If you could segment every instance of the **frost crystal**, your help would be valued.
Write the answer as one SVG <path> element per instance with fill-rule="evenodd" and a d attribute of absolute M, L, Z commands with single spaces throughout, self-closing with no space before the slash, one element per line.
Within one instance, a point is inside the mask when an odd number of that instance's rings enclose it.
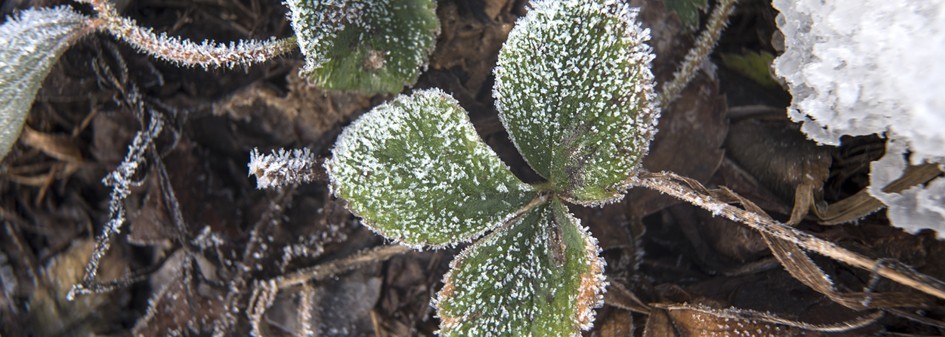
<path fill-rule="evenodd" d="M 464 111 L 453 98 L 439 90 L 416 91 L 412 96 L 402 96 L 369 112 L 344 130 L 333 150 L 333 158 L 326 163 L 334 194 L 348 201 L 350 209 L 364 219 L 365 224 L 389 238 L 411 245 L 440 246 L 470 240 L 499 224 L 534 197 L 533 189 L 517 179 L 486 144 L 482 142 Z M 502 185 L 509 191 L 502 192 Z"/>
<path fill-rule="evenodd" d="M 910 232 L 915 233 L 923 229 L 931 229 L 936 231 L 939 239 L 945 238 L 945 179 L 940 177 L 923 186 L 912 187 L 899 193 L 891 193 L 883 191 L 884 187 L 900 177 L 907 167 L 906 154 L 908 149 L 898 140 L 894 138 L 888 141 L 886 154 L 879 160 L 871 164 L 871 171 L 869 193 L 888 206 L 888 217 L 893 224 Z"/>
<path fill-rule="evenodd" d="M 290 19 L 306 61 L 303 71 L 318 85 L 331 89 L 373 92 L 400 92 L 404 86 L 415 82 L 433 47 L 439 26 L 435 12 L 435 1 L 429 0 L 287 0 L 286 3 L 290 9 Z"/>
<path fill-rule="evenodd" d="M 775 71 L 787 81 L 794 99 L 788 113 L 793 120 L 804 123 L 802 129 L 812 140 L 836 146 L 843 135 L 885 134 L 891 141 L 886 157 L 873 165 L 872 194 L 891 207 L 889 213 L 893 224 L 914 231 L 920 228 L 941 228 L 945 203 L 941 198 L 942 181 L 934 181 L 923 189 L 915 189 L 899 194 L 881 192 L 882 187 L 901 173 L 903 155 L 908 152 L 912 164 L 926 162 L 945 163 L 945 82 L 940 81 L 945 75 L 945 2 L 924 0 L 862 1 L 774 0 L 772 4 L 782 12 L 776 20 L 785 37 L 785 53 L 773 62 Z"/>
<path fill-rule="evenodd" d="M 312 72 L 322 67 L 329 59 L 328 55 L 318 52 L 324 50 L 325 46 L 331 44 L 341 30 L 347 25 L 357 26 L 361 24 L 360 19 L 366 6 L 365 1 L 337 0 L 287 0 L 286 4 L 290 10 L 290 19 L 292 26 L 298 37 L 298 43 L 306 59 L 303 72 Z"/>
<path fill-rule="evenodd" d="M 442 321 L 440 335 L 445 336 L 580 336 L 580 330 L 591 328 L 594 318 L 594 309 L 602 304 L 604 262 L 598 256 L 597 243 L 559 201 L 530 211 L 509 228 L 496 231 L 462 252 L 451 264 L 452 270 L 445 276 L 444 287 L 438 294 L 436 305 Z"/>
<path fill-rule="evenodd" d="M 65 6 L 61 7 L 25 10 L 7 20 L 0 28 L 0 85 L 0 140 L 0 158 L 5 157 L 17 139 L 37 93 L 43 81 L 59 57 L 83 32 L 83 28 L 87 27 L 87 18 Z"/>
<path fill-rule="evenodd" d="M 277 188 L 289 185 L 295 185 L 314 180 L 315 174 L 316 158 L 307 148 L 302 149 L 295 149 L 289 152 L 282 149 L 278 150 L 266 155 L 261 155 L 255 148 L 250 155 L 250 161 L 248 165 L 250 175 L 255 175 L 257 178 L 257 187 L 260 189 L 273 188 Z"/>
<path fill-rule="evenodd" d="M 649 68 L 654 55 L 645 43 L 649 38 L 649 31 L 636 23 L 637 10 L 615 0 L 599 1 L 585 0 L 553 1 L 536 1 L 532 10 L 512 31 L 499 56 L 496 77 L 495 95 L 500 116 L 516 146 L 531 166 L 559 189 L 566 191 L 572 201 L 587 204 L 597 204 L 621 197 L 620 186 L 648 150 L 659 114 L 654 91 L 654 79 Z"/>

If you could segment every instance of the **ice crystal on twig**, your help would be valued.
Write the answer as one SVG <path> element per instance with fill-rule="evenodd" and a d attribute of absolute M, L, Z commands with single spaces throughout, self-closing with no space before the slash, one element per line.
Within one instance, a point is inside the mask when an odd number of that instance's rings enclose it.
<path fill-rule="evenodd" d="M 87 32 L 88 18 L 64 6 L 50 8 L 25 10 L 10 18 L 0 26 L 0 79 L 0 134 L 0 159 L 6 156 L 17 139 L 37 93 L 43 81 L 62 53 L 79 37 Z"/>
<path fill-rule="evenodd" d="M 70 300 L 78 294 L 83 294 L 110 290 L 97 288 L 95 280 L 99 267 L 99 262 L 109 250 L 112 236 L 119 233 L 126 219 L 123 201 L 131 192 L 131 188 L 134 184 L 133 178 L 145 161 L 146 153 L 163 129 L 163 121 L 158 113 L 152 112 L 151 117 L 146 129 L 137 133 L 124 159 L 116 169 L 103 178 L 103 184 L 112 188 L 109 204 L 109 221 L 103 226 L 101 234 L 97 237 L 94 250 L 86 267 L 82 281 L 71 289 L 67 296 Z"/>
<path fill-rule="evenodd" d="M 315 174 L 316 160 L 314 155 L 306 148 L 287 151 L 283 149 L 275 150 L 268 154 L 260 154 L 256 148 L 251 152 L 250 161 L 248 165 L 250 175 L 255 175 L 257 179 L 257 186 L 259 189 L 278 188 L 289 185 L 295 185 L 306 182 L 309 182 L 315 179 Z"/>
<path fill-rule="evenodd" d="M 727 23 L 729 17 L 734 10 L 737 0 L 720 0 L 709 18 L 707 25 L 705 29 L 695 42 L 694 46 L 687 54 L 679 67 L 674 74 L 673 79 L 662 87 L 660 98 L 661 106 L 666 107 L 680 94 L 696 75 L 697 71 L 714 48 L 719 39 L 721 34 Z"/>
<path fill-rule="evenodd" d="M 81 0 L 93 5 L 99 16 L 97 20 L 101 27 L 145 53 L 175 64 L 187 66 L 218 67 L 233 68 L 239 66 L 245 66 L 266 61 L 292 50 L 296 47 L 294 38 L 279 39 L 271 38 L 267 40 L 241 40 L 227 44 L 208 41 L 197 43 L 177 37 L 170 36 L 164 33 L 156 34 L 151 28 L 141 27 L 134 20 L 120 16 L 109 1 L 93 0 Z"/>

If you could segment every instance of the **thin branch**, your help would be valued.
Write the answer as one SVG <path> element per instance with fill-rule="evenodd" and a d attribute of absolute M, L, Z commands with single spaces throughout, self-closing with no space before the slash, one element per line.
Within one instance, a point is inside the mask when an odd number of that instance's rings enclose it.
<path fill-rule="evenodd" d="M 695 43 L 692 49 L 689 50 L 682 63 L 674 74 L 673 80 L 663 85 L 660 97 L 660 104 L 662 108 L 665 108 L 676 98 L 695 76 L 697 70 L 706 58 L 712 51 L 719 40 L 721 33 L 727 25 L 728 18 L 734 10 L 737 0 L 720 0 L 713 11 L 706 26 Z"/>
<path fill-rule="evenodd" d="M 132 179 L 145 160 L 146 152 L 151 146 L 154 140 L 161 132 L 163 128 L 163 121 L 158 113 L 152 111 L 150 121 L 144 130 L 138 131 L 123 161 L 116 169 L 103 179 L 104 184 L 112 188 L 109 205 L 109 221 L 103 226 L 101 234 L 97 237 L 92 255 L 85 269 L 83 278 L 79 283 L 74 285 L 67 295 L 67 299 L 71 300 L 78 294 L 100 293 L 113 290 L 116 284 L 100 284 L 95 281 L 98 271 L 100 261 L 109 250 L 112 238 L 115 234 L 119 233 L 126 220 L 125 211 L 122 202 L 131 192 L 131 188 L 134 183 Z M 132 97 L 131 101 L 140 102 Z"/>
<path fill-rule="evenodd" d="M 829 332 L 843 332 L 861 328 L 876 322 L 883 317 L 883 311 L 876 311 L 865 316 L 858 317 L 853 320 L 829 324 L 813 324 L 791 320 L 776 316 L 770 313 L 744 309 L 728 308 L 730 309 L 717 309 L 702 305 L 674 304 L 661 304 L 657 303 L 652 306 L 670 311 L 679 310 L 692 311 L 711 315 L 728 320 L 754 322 L 761 322 L 781 325 L 798 328 L 810 331 Z"/>
<path fill-rule="evenodd" d="M 791 227 L 763 215 L 733 206 L 711 195 L 704 186 L 694 181 L 669 172 L 655 173 L 642 171 L 632 176 L 628 181 L 631 186 L 640 186 L 664 193 L 709 211 L 714 215 L 744 224 L 763 233 L 795 244 L 805 249 L 853 266 L 872 272 L 896 282 L 945 300 L 945 283 L 932 277 L 922 274 L 907 267 L 886 263 L 881 263 L 860 254 L 848 250 L 837 245 Z"/>
<path fill-rule="evenodd" d="M 357 253 L 354 255 L 338 260 L 301 270 L 276 280 L 277 288 L 282 289 L 303 284 L 311 280 L 319 281 L 356 268 L 372 263 L 384 261 L 393 257 L 411 250 L 409 247 L 398 245 L 389 245 L 375 248 Z"/>
<path fill-rule="evenodd" d="M 159 34 L 154 33 L 152 29 L 139 26 L 134 20 L 120 16 L 108 0 L 77 0 L 91 5 L 98 14 L 98 18 L 94 19 L 92 25 L 103 28 L 143 52 L 173 63 L 186 66 L 219 67 L 233 68 L 264 62 L 293 50 L 298 46 L 294 36 L 280 39 L 260 40 L 242 40 L 238 42 L 226 44 L 209 41 L 198 43 L 176 37 L 169 36 L 163 33 Z"/>

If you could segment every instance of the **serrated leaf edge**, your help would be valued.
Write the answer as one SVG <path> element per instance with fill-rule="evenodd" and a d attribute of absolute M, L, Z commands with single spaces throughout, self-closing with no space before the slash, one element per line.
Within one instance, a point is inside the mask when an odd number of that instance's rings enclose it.
<path fill-rule="evenodd" d="M 431 301 L 431 306 L 437 308 L 437 316 L 441 321 L 440 330 L 448 329 L 458 324 L 459 317 L 444 317 L 439 305 L 442 299 L 450 297 L 454 290 L 452 282 L 452 275 L 470 254 L 479 246 L 508 230 L 515 225 L 514 221 L 523 216 L 530 210 L 551 203 L 551 215 L 556 218 L 559 212 L 576 227 L 584 239 L 585 254 L 588 260 L 589 271 L 582 273 L 579 291 L 575 302 L 576 310 L 572 321 L 577 323 L 579 328 L 572 336 L 579 337 L 582 330 L 588 330 L 592 328 L 596 315 L 596 309 L 601 307 L 604 303 L 603 295 L 606 291 L 608 282 L 603 272 L 606 266 L 606 261 L 600 256 L 601 250 L 597 240 L 590 232 L 588 228 L 582 225 L 580 219 L 574 217 L 560 200 L 551 200 L 545 199 L 527 209 L 521 211 L 507 220 L 506 224 L 497 228 L 492 232 L 464 249 L 450 262 L 449 269 L 442 279 L 444 285 Z"/>
<path fill-rule="evenodd" d="M 650 79 L 654 85 L 646 93 L 646 101 L 650 103 L 638 114 L 646 116 L 636 118 L 640 121 L 647 122 L 640 125 L 644 130 L 647 146 L 641 148 L 636 164 L 628 173 L 628 181 L 642 166 L 643 159 L 647 156 L 658 129 L 657 125 L 661 115 L 661 109 L 657 103 L 659 99 L 654 90 L 655 84 L 655 78 L 651 71 L 642 75 Z M 627 182 L 611 186 L 614 192 L 611 197 L 597 200 L 579 200 L 570 195 L 571 191 L 558 191 L 554 189 L 564 201 L 582 206 L 593 207 L 601 207 L 621 201 L 626 196 L 626 190 L 630 187 Z M 518 19 L 510 35 L 522 27 L 536 26 L 537 16 L 531 15 L 532 11 L 540 11 L 548 13 L 552 13 L 557 10 L 555 6 L 563 6 L 561 0 L 540 0 L 532 4 L 530 14 Z M 639 16 L 639 10 L 618 1 L 608 1 L 607 4 L 615 4 L 622 7 L 617 11 L 621 14 L 601 13 L 608 16 L 613 17 L 632 26 L 638 26 L 636 22 Z M 518 152 L 523 153 L 514 132 L 508 127 L 509 123 L 500 108 L 499 117 L 500 121 L 508 132 L 509 137 Z M 649 29 L 641 27 L 643 36 L 639 39 L 644 42 L 651 39 Z M 501 89 L 497 82 L 493 89 L 493 97 L 499 97 Z M 493 75 L 498 78 L 501 66 L 497 65 L 493 70 Z M 528 157 L 523 155 L 523 158 L 530 167 L 534 168 Z M 655 57 L 651 47 L 647 47 L 650 58 Z M 497 108 L 500 101 L 496 100 Z"/>
<path fill-rule="evenodd" d="M 394 243 L 405 246 L 418 251 L 422 251 L 426 248 L 434 250 L 452 248 L 478 239 L 522 214 L 529 209 L 534 207 L 537 202 L 545 200 L 545 196 L 540 195 L 534 199 L 495 223 L 486 225 L 483 230 L 475 232 L 465 237 L 458 238 L 447 244 L 416 244 L 405 242 L 400 238 L 389 234 L 374 222 L 370 221 L 352 207 L 341 195 L 341 184 L 337 180 L 332 167 L 336 159 L 335 150 L 345 145 L 344 140 L 352 138 L 351 134 L 357 129 L 357 124 L 370 122 L 373 118 L 384 118 L 379 108 L 407 99 L 415 95 L 436 95 L 452 100 L 459 106 L 453 97 L 439 88 L 415 90 L 411 95 L 399 95 L 392 100 L 376 107 L 363 115 L 343 130 L 331 151 L 334 156 L 324 162 L 323 166 L 329 174 L 329 192 L 335 197 L 344 201 L 344 208 L 359 218 L 360 222 L 373 232 L 384 237 Z M 535 192 L 534 187 L 519 180 L 520 188 Z M 499 157 L 477 134 L 476 139 L 484 145 L 492 155 Z M 476 129 L 467 116 L 463 121 L 471 128 Z M 506 170 L 512 171 L 504 161 L 498 160 Z"/>
<path fill-rule="evenodd" d="M 36 96 L 49 73 L 63 54 L 79 39 L 94 29 L 89 23 L 89 18 L 73 10 L 68 6 L 57 6 L 55 7 L 28 9 L 7 17 L 7 21 L 2 24 L 0 28 L 12 30 L 30 25 L 27 21 L 36 16 L 46 20 L 41 15 L 55 15 L 59 17 L 62 25 L 72 24 L 70 31 L 63 33 L 63 38 L 47 59 L 48 63 L 39 67 L 33 67 L 24 73 L 29 75 L 21 77 L 14 82 L 19 82 L 34 77 L 39 78 L 39 82 L 32 90 L 27 83 L 25 89 L 33 92 L 24 94 L 16 92 L 22 88 L 13 88 L 12 98 L 17 99 L 28 98 L 29 104 L 25 106 L 25 111 L 17 112 L 11 111 L 12 116 L 2 116 L 3 120 L 0 129 L 0 159 L 4 158 L 10 152 L 17 141 Z M 18 66 L 9 64 L 3 60 L 4 66 Z M 2 102 L 9 105 L 16 104 L 16 102 Z M 44 22 L 45 27 L 55 22 Z M 40 76 L 28 76 L 39 72 Z M 43 27 L 32 27 L 34 31 Z M 8 44 L 2 48 L 12 48 Z M 16 85 L 8 83 L 3 85 Z M 13 42 L 14 38 L 7 42 Z M 4 73 L 9 70 L 3 69 Z M 85 22 L 85 27 L 81 24 Z"/>

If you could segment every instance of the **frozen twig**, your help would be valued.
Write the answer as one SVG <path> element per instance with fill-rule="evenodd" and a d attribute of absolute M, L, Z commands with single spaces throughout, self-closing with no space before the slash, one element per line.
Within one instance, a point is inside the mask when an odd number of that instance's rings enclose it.
<path fill-rule="evenodd" d="M 281 39 L 257 40 L 248 40 L 227 44 L 206 41 L 199 43 L 162 34 L 155 34 L 152 29 L 139 26 L 134 20 L 120 16 L 108 0 L 77 0 L 91 5 L 98 15 L 93 24 L 106 30 L 140 50 L 156 57 L 176 64 L 189 66 L 218 67 L 233 68 L 239 66 L 245 66 L 266 61 L 295 49 L 297 45 L 295 36 Z"/>
<path fill-rule="evenodd" d="M 303 284 L 311 280 L 319 281 L 346 271 L 354 269 L 370 263 L 374 263 L 384 261 L 402 253 L 409 251 L 409 247 L 398 245 L 388 245 L 367 250 L 360 252 L 348 257 L 302 270 L 278 279 L 275 281 L 278 288 L 282 289 Z"/>
<path fill-rule="evenodd" d="M 682 91 L 694 77 L 698 68 L 714 48 L 718 41 L 722 32 L 726 26 L 729 17 L 734 10 L 737 0 L 720 0 L 713 11 L 706 26 L 695 43 L 692 49 L 689 50 L 682 63 L 674 74 L 674 78 L 669 82 L 663 85 L 660 97 L 660 105 L 664 108 L 668 106 Z"/>
<path fill-rule="evenodd" d="M 301 183 L 312 181 L 316 179 L 316 170 L 319 166 L 315 157 L 307 148 L 288 150 L 280 149 L 267 154 L 261 154 L 256 148 L 251 152 L 248 166 L 250 175 L 255 175 L 257 179 L 257 185 L 258 189 L 279 188 L 289 185 L 297 185 Z"/>
<path fill-rule="evenodd" d="M 762 233 L 797 245 L 802 248 L 850 265 L 872 272 L 896 282 L 941 299 L 945 299 L 945 283 L 937 279 L 896 264 L 881 263 L 860 254 L 848 250 L 837 245 L 791 227 L 763 215 L 733 206 L 710 194 L 706 188 L 697 182 L 668 172 L 656 173 L 641 171 L 631 177 L 628 181 L 631 186 L 640 186 L 658 191 L 712 212 L 713 216 L 720 216 L 733 221 L 744 224 Z"/>
<path fill-rule="evenodd" d="M 105 284 L 97 284 L 95 280 L 98 270 L 100 261 L 109 250 L 112 237 L 119 232 L 126 219 L 125 212 L 122 202 L 131 192 L 131 187 L 135 184 L 133 178 L 145 161 L 147 151 L 152 145 L 154 140 L 161 132 L 163 128 L 163 121 L 158 113 L 152 112 L 147 129 L 139 131 L 136 135 L 122 163 L 113 171 L 102 180 L 104 184 L 112 188 L 109 205 L 109 220 L 103 227 L 101 234 L 97 237 L 94 249 L 86 268 L 81 282 L 73 286 L 67 295 L 67 299 L 71 300 L 78 294 L 84 294 L 106 292 L 115 289 L 118 285 L 109 286 Z"/>

